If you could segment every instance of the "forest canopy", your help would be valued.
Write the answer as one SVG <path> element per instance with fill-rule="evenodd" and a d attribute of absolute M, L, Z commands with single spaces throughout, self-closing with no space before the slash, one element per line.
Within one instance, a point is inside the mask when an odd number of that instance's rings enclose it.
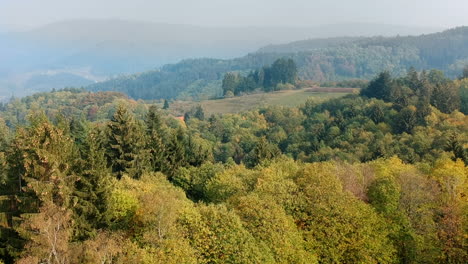
<path fill-rule="evenodd" d="M 411 69 L 402 78 L 385 71 L 375 76 L 361 92 L 319 103 L 310 100 L 300 107 L 273 106 L 236 114 L 206 116 L 202 107 L 193 108 L 183 120 L 174 118 L 162 104 L 133 100 L 117 92 L 90 93 L 79 89 L 56 91 L 14 100 L 0 107 L 0 258 L 6 263 L 366 263 L 466 263 L 468 259 L 467 237 L 468 223 L 468 118 L 466 111 L 467 78 L 452 80 L 439 71 L 420 72 Z"/>
<path fill-rule="evenodd" d="M 386 70 L 393 75 L 399 77 L 406 75 L 409 68 L 414 66 L 417 71 L 438 69 L 451 78 L 456 78 L 468 61 L 468 27 L 460 27 L 438 33 L 416 36 L 409 36 L 361 38 L 307 40 L 283 45 L 266 47 L 243 57 L 228 60 L 214 59 L 189 59 L 176 64 L 166 65 L 159 69 L 129 76 L 124 76 L 88 86 L 89 91 L 113 91 L 122 92 L 135 99 L 201 99 L 218 98 L 223 96 L 222 80 L 228 72 L 237 72 L 244 76 L 253 71 L 268 67 L 281 58 L 292 59 L 297 67 L 297 77 L 301 80 L 312 80 L 316 82 L 342 81 L 349 79 L 364 79 L 369 80 L 382 71 Z M 260 84 L 257 80 L 257 86 L 274 87 L 271 83 Z M 274 73 L 272 81 L 277 83 L 279 76 Z M 242 86 L 251 88 L 253 84 L 249 81 Z"/>

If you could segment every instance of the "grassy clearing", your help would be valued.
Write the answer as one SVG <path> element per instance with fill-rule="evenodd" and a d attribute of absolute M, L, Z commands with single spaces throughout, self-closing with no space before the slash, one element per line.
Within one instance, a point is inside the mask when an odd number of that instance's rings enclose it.
<path fill-rule="evenodd" d="M 310 89 L 292 90 L 264 93 L 252 94 L 231 98 L 212 100 L 207 100 L 199 102 L 187 101 L 176 101 L 171 104 L 170 112 L 176 115 L 182 115 L 193 107 L 200 104 L 203 108 L 206 115 L 216 114 L 235 113 L 246 111 L 272 105 L 287 106 L 291 107 L 300 105 L 306 102 L 310 97 L 318 101 L 322 101 L 343 96 L 354 91 L 352 90 L 341 90 L 325 89 L 321 90 L 319 89 Z"/>

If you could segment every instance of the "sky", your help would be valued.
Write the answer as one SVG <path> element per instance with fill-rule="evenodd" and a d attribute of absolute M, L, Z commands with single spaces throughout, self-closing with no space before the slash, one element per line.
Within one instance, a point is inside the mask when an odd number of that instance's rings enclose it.
<path fill-rule="evenodd" d="M 468 0 L 167 0 L 163 1 L 159 0 L 0 0 L 0 26 L 14 29 L 39 27 L 46 24 L 63 20 L 92 18 L 97 19 L 117 18 L 127 20 L 135 20 L 174 24 L 186 24 L 208 26 L 298 26 L 303 27 L 328 24 L 353 23 L 372 23 L 445 28 L 464 25 L 468 25 Z"/>

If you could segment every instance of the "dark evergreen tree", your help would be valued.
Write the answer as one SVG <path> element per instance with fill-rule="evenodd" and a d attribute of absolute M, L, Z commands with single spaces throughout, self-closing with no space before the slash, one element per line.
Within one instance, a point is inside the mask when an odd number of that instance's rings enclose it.
<path fill-rule="evenodd" d="M 255 146 L 251 152 L 249 153 L 249 157 L 247 163 L 250 167 L 254 167 L 259 164 L 265 161 L 271 160 L 277 157 L 281 154 L 281 152 L 277 146 L 272 144 L 267 141 L 266 137 L 261 137 L 257 142 Z"/>
<path fill-rule="evenodd" d="M 419 77 L 418 73 L 414 67 L 411 67 L 408 71 L 408 72 L 405 78 L 405 82 L 408 87 L 415 93 L 417 93 L 422 87 L 422 83 Z"/>
<path fill-rule="evenodd" d="M 451 134 L 448 138 L 445 150 L 453 153 L 454 157 L 452 158 L 455 160 L 460 159 L 464 161 L 464 163 L 468 165 L 468 149 L 465 149 L 458 139 L 457 135 L 455 134 Z"/>
<path fill-rule="evenodd" d="M 153 171 L 161 171 L 165 167 L 165 163 L 167 159 L 166 146 L 164 143 L 165 134 L 164 129 L 164 122 L 161 117 L 161 113 L 158 111 L 157 107 L 153 105 L 149 109 L 145 122 L 146 122 L 146 132 L 148 140 L 147 148 L 150 154 L 150 161 L 151 167 Z"/>
<path fill-rule="evenodd" d="M 386 101 L 391 101 L 392 97 L 393 83 L 392 77 L 388 71 L 383 71 L 385 72 L 380 73 L 378 77 L 370 82 L 367 88 L 362 90 L 361 91 L 361 95 L 364 96 L 371 98 L 375 98 L 380 99 Z"/>
<path fill-rule="evenodd" d="M 429 115 L 431 114 L 431 109 L 430 102 L 432 90 L 432 88 L 428 82 L 424 80 L 421 81 L 421 86 L 417 93 L 417 102 L 416 106 L 417 110 L 417 120 L 419 125 L 426 125 L 426 123 L 425 118 Z"/>
<path fill-rule="evenodd" d="M 89 134 L 82 144 L 88 150 L 83 154 L 82 163 L 82 170 L 75 184 L 73 195 L 76 199 L 73 207 L 74 217 L 74 231 L 73 235 L 74 239 L 82 241 L 93 237 L 97 234 L 97 230 L 106 226 L 105 219 L 105 214 L 107 207 L 107 202 L 111 186 L 111 179 L 110 170 L 107 165 L 104 147 L 104 142 L 105 138 L 99 129 L 95 128 Z"/>
<path fill-rule="evenodd" d="M 207 142 L 196 136 L 188 135 L 186 139 L 185 146 L 185 159 L 188 165 L 197 167 L 208 161 L 212 161 L 212 149 L 211 145 Z"/>
<path fill-rule="evenodd" d="M 468 115 L 468 88 L 467 86 L 464 86 L 460 87 L 460 92 L 459 90 L 460 98 L 460 111 L 466 115 Z"/>
<path fill-rule="evenodd" d="M 72 118 L 70 122 L 70 134 L 74 140 L 76 145 L 79 149 L 82 155 L 87 151 L 85 142 L 86 142 L 88 135 L 88 125 L 85 119 L 83 118 L 77 119 L 79 118 Z"/>
<path fill-rule="evenodd" d="M 203 109 L 201 105 L 198 105 L 195 109 L 193 116 L 193 117 L 198 119 L 200 120 L 204 120 L 205 118 L 205 114 Z"/>
<path fill-rule="evenodd" d="M 112 172 L 120 179 L 124 174 L 128 174 L 129 176 L 138 178 L 144 171 L 148 169 L 148 156 L 144 147 L 146 143 L 145 135 L 142 127 L 132 114 L 128 112 L 127 108 L 122 104 L 118 106 L 116 111 L 112 118 L 107 125 L 107 135 L 106 154 L 108 165 L 112 168 Z"/>
<path fill-rule="evenodd" d="M 435 85 L 432 93 L 431 100 L 431 104 L 437 108 L 442 112 L 446 113 L 450 113 L 460 108 L 460 97 L 459 88 L 452 83 L 446 83 L 440 83 Z"/>
<path fill-rule="evenodd" d="M 400 111 L 398 116 L 397 123 L 397 132 L 400 133 L 404 133 L 402 132 L 408 133 L 412 133 L 413 130 L 417 123 L 417 119 L 416 108 L 413 106 L 408 106 L 410 107 L 406 107 Z"/>
<path fill-rule="evenodd" d="M 170 105 L 169 107 L 169 103 L 168 100 L 164 100 L 163 110 L 164 109 L 165 110 L 169 109 Z"/>
<path fill-rule="evenodd" d="M 378 123 L 384 122 L 385 118 L 385 107 L 383 103 L 378 101 L 370 107 L 367 112 L 367 114 L 372 121 L 377 124 Z M 340 110 L 339 114 L 340 113 L 342 115 Z"/>
<path fill-rule="evenodd" d="M 167 156 L 166 154 L 167 159 L 165 163 L 165 168 L 164 166 L 163 171 L 168 177 L 170 180 L 176 174 L 178 169 L 186 164 L 186 148 L 185 150 L 186 142 L 186 136 L 184 131 L 182 128 L 178 128 L 170 139 L 166 150 Z"/>
<path fill-rule="evenodd" d="M 189 123 L 189 122 L 191 118 L 191 114 L 188 112 L 184 113 L 184 117 L 183 115 L 184 121 L 185 123 Z"/>
<path fill-rule="evenodd" d="M 404 108 L 412 104 L 412 97 L 414 93 L 408 86 L 404 85 L 399 85 L 394 83 L 391 87 L 390 96 L 388 100 L 393 103 L 393 107 L 399 111 Z"/>
<path fill-rule="evenodd" d="M 297 77 L 297 67 L 293 59 L 282 58 L 277 60 L 269 67 L 263 67 L 264 77 L 264 81 L 263 85 L 265 90 L 268 91 L 276 90 L 278 84 L 283 83 L 288 83 L 295 84 Z"/>

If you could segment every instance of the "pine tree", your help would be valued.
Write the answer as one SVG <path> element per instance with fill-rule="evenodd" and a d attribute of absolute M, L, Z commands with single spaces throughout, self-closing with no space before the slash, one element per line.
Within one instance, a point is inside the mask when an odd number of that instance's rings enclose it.
<path fill-rule="evenodd" d="M 127 108 L 123 105 L 119 105 L 114 115 L 107 125 L 107 134 L 106 155 L 108 164 L 119 179 L 125 174 L 128 174 L 130 177 L 139 178 L 143 172 L 148 169 L 148 156 L 144 149 L 145 143 L 145 137 L 142 126 L 137 122 L 132 114 L 128 112 Z"/>

